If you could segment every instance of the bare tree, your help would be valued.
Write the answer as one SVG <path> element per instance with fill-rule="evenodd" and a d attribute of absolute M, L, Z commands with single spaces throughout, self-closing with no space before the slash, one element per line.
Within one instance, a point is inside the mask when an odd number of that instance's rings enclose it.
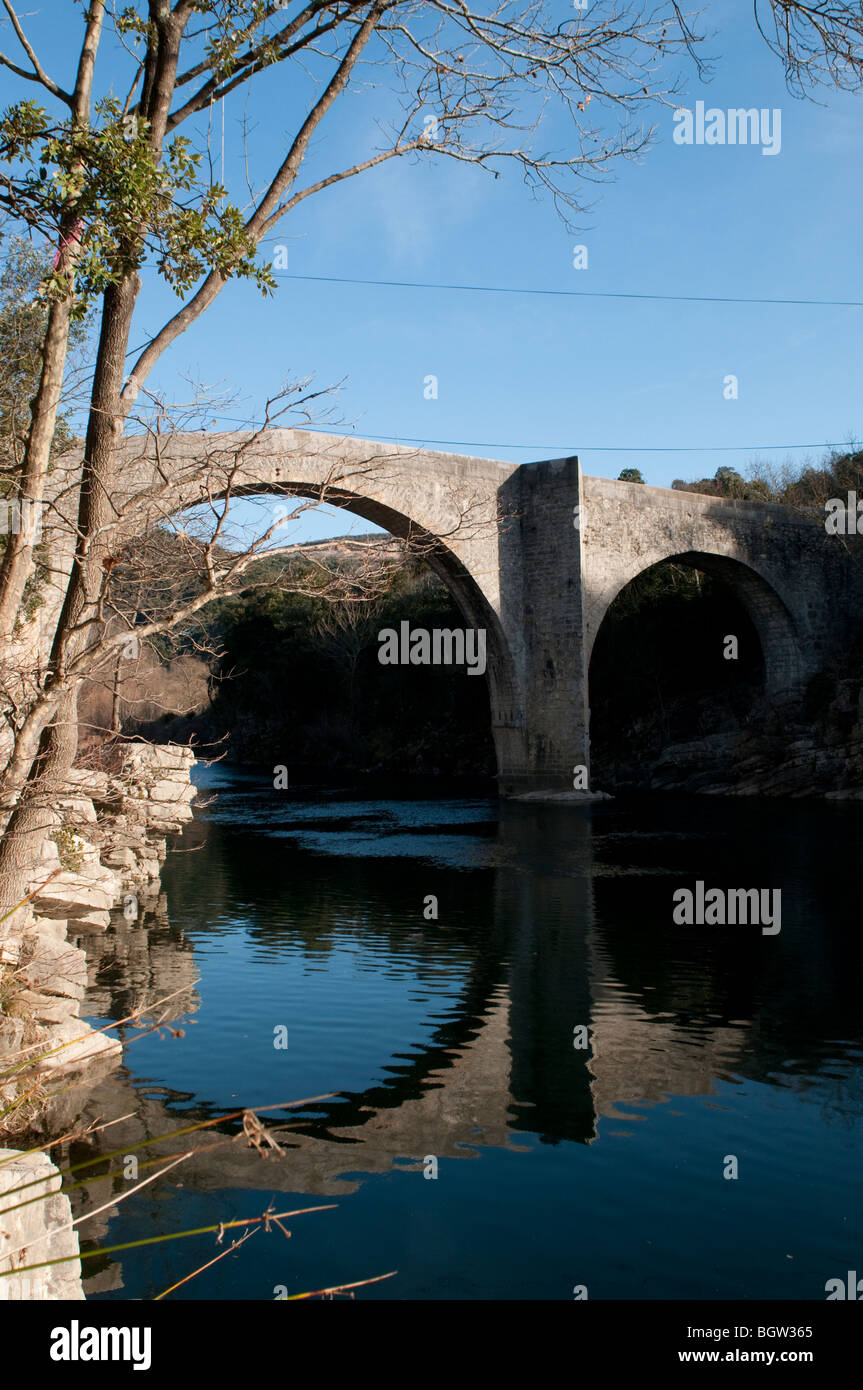
<path fill-rule="evenodd" d="M 863 82 L 863 3 L 858 0 L 753 0 L 756 23 L 769 48 L 782 60 L 789 90 L 800 96 L 821 85 L 829 85 L 845 90 L 858 90 Z"/>

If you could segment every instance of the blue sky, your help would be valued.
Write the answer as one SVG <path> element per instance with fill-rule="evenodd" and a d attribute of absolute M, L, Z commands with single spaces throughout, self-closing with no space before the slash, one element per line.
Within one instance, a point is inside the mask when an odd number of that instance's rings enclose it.
<path fill-rule="evenodd" d="M 863 98 L 823 90 L 818 104 L 791 98 L 780 65 L 755 32 L 749 0 L 719 0 L 708 7 L 715 74 L 707 86 L 684 64 L 686 106 L 781 108 L 782 152 L 770 158 L 756 146 L 680 146 L 673 143 L 673 110 L 655 107 L 656 141 L 639 163 L 619 163 L 614 180 L 585 190 L 593 205 L 575 234 L 565 229 L 548 198 L 533 200 L 513 166 L 498 179 L 450 161 L 395 161 L 301 203 L 275 240 L 289 248 L 289 269 L 276 298 L 263 302 L 251 285 L 235 284 L 166 355 L 150 383 L 180 400 L 187 394 L 183 373 L 236 396 L 218 426 L 260 418 L 263 402 L 285 379 L 312 376 L 316 388 L 343 382 L 332 402 L 337 433 L 455 442 L 453 450 L 520 462 L 577 452 L 585 472 L 612 477 L 633 464 L 655 485 L 712 474 L 721 463 L 744 468 L 766 446 L 848 441 L 863 436 L 859 347 L 863 309 L 572 298 L 330 284 L 291 277 L 314 276 L 656 294 L 862 300 L 859 229 L 863 223 L 860 128 Z M 243 116 L 256 125 L 252 172 L 270 167 L 293 124 L 284 74 L 275 70 L 263 76 L 250 103 L 239 93 L 225 101 L 225 175 L 237 197 L 243 176 Z M 359 149 L 388 103 L 387 93 L 369 83 L 331 113 L 311 152 L 310 172 L 325 171 Z M 29 27 L 61 74 L 71 60 L 53 5 L 34 12 Z M 143 340 L 173 308 L 170 292 L 147 272 L 134 337 Z M 589 269 L 573 269 L 573 245 L 588 246 Z M 739 399 L 724 399 L 723 380 L 730 373 L 739 379 Z M 551 126 L 545 144 L 566 147 L 567 131 Z M 807 451 L 772 451 L 762 457 L 803 461 Z M 424 378 L 438 377 L 438 399 L 424 399 Z M 315 534 L 344 530 L 344 514 L 336 526 L 319 524 Z"/>

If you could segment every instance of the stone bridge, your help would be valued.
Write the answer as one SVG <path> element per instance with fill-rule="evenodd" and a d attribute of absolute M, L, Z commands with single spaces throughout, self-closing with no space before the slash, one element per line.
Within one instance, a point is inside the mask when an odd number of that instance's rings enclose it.
<path fill-rule="evenodd" d="M 468 625 L 486 629 L 491 716 L 501 792 L 570 788 L 574 766 L 589 764 L 589 663 L 594 641 L 608 608 L 625 585 L 650 566 L 672 558 L 719 576 L 744 603 L 761 641 L 767 694 L 779 701 L 801 694 L 807 681 L 861 631 L 863 541 L 827 534 L 823 522 L 780 505 L 738 501 L 583 476 L 576 457 L 520 465 L 300 430 L 274 428 L 262 432 L 175 434 L 162 439 L 126 437 L 114 497 L 130 531 L 140 531 L 203 497 L 273 494 L 317 499 L 344 507 L 396 535 L 427 544 L 430 564 L 451 589 Z"/>

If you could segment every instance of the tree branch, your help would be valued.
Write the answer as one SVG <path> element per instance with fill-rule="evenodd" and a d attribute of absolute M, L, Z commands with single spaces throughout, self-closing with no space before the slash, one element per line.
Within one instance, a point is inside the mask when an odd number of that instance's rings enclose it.
<path fill-rule="evenodd" d="M 19 68 L 3 56 L 2 61 L 18 75 L 41 84 L 49 91 L 68 105 L 72 106 L 72 96 L 61 88 L 46 74 L 26 36 L 10 0 L 3 0 L 4 8 L 9 16 L 16 34 L 35 71 L 31 74 Z"/>
<path fill-rule="evenodd" d="M 350 75 L 388 5 L 390 0 L 375 0 L 320 98 L 310 111 L 291 145 L 287 155 L 257 207 L 244 225 L 244 233 L 255 245 L 259 242 L 285 191 L 295 180 L 312 135 L 347 84 Z M 228 279 L 218 271 L 211 271 L 188 304 L 169 320 L 139 356 L 122 392 L 121 405 L 125 412 L 130 408 L 139 390 L 155 363 L 170 344 L 190 326 L 218 296 Z"/>
<path fill-rule="evenodd" d="M 285 203 L 280 205 L 262 226 L 262 235 L 267 233 L 285 214 L 306 198 L 332 185 L 364 172 L 395 157 L 401 157 L 409 153 L 428 148 L 424 141 L 419 138 L 409 143 L 383 151 L 365 161 L 328 176 L 296 193 Z"/>
<path fill-rule="evenodd" d="M 174 86 L 178 87 L 210 70 L 212 75 L 185 104 L 171 115 L 168 126 L 170 132 L 191 115 L 240 86 L 264 68 L 283 61 L 346 21 L 347 15 L 339 14 L 312 29 L 294 44 L 290 42 L 307 21 L 312 20 L 318 12 L 327 7 L 322 0 L 314 0 L 276 34 L 251 48 L 236 63 L 232 75 L 227 79 L 215 72 L 212 58 L 203 61 L 178 78 Z M 349 11 L 362 7 L 367 0 L 352 0 L 348 7 Z M 248 26 L 243 36 L 259 26 L 260 20 Z"/>

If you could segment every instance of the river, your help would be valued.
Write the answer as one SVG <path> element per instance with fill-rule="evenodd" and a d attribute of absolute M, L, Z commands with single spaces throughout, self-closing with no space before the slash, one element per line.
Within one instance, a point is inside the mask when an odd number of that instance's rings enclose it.
<path fill-rule="evenodd" d="M 509 803 L 425 784 L 273 788 L 267 769 L 198 768 L 199 808 L 163 871 L 164 903 L 141 924 L 122 920 L 94 945 L 91 989 L 82 1012 L 97 1024 L 180 988 L 182 1036 L 150 1033 L 129 1042 L 122 1067 L 95 1090 L 88 1117 L 128 1117 L 98 1139 L 125 1152 L 146 1137 L 249 1106 L 271 1125 L 287 1114 L 266 1106 L 326 1095 L 299 1109 L 296 1129 L 279 1131 L 284 1153 L 264 1159 L 240 1137 L 178 1167 L 82 1229 L 85 1251 L 256 1215 L 332 1204 L 332 1209 L 297 1216 L 254 1236 L 168 1296 L 172 1299 L 273 1299 L 397 1272 L 358 1291 L 359 1299 L 824 1299 L 826 1280 L 863 1266 L 863 1100 L 859 859 L 863 806 L 795 801 L 646 797 L 578 807 Z M 151 1299 L 230 1247 L 234 1230 L 87 1258 L 88 1297 Z M 781 889 L 781 932 L 769 936 L 753 926 L 679 926 L 672 919 L 672 892 L 701 880 L 709 886 Z M 78 1205 L 106 1202 L 109 1184 L 92 1182 Z M 116 1201 L 135 1184 L 126 1176 L 110 1184 Z M 172 1141 L 158 1151 L 180 1153 L 187 1141 Z M 94 1152 L 75 1145 L 73 1162 Z M 237 1133 L 234 1122 L 209 1138 Z"/>

